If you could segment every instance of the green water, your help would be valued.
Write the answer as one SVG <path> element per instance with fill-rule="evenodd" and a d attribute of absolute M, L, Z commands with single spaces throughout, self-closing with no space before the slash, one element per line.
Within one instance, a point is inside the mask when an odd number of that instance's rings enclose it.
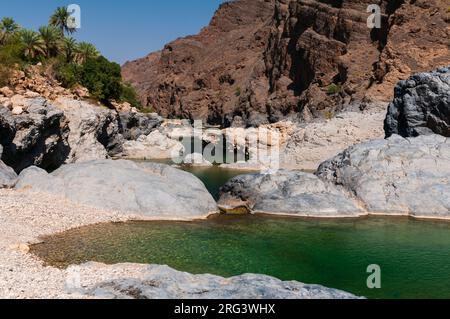
<path fill-rule="evenodd" d="M 180 168 L 191 173 L 199 178 L 205 185 L 208 190 L 217 201 L 219 198 L 219 191 L 221 187 L 231 179 L 236 176 L 244 174 L 252 173 L 240 170 L 224 169 L 217 166 L 207 167 L 200 167 L 184 166 Z"/>
<path fill-rule="evenodd" d="M 219 198 L 219 192 L 220 188 L 232 178 L 242 174 L 255 173 L 251 171 L 221 168 L 215 165 L 213 166 L 203 167 L 186 165 L 182 165 L 178 167 L 183 170 L 191 173 L 201 180 L 205 185 L 207 189 L 217 201 Z M 153 162 L 172 165 L 174 165 L 173 161 L 169 160 L 153 160 L 149 162 Z"/>
<path fill-rule="evenodd" d="M 91 226 L 73 230 L 44 239 L 44 243 L 32 247 L 32 251 L 50 264 L 61 267 L 91 261 L 96 261 L 110 264 L 124 262 L 166 264 L 176 269 L 193 273 L 210 273 L 223 276 L 231 276 L 246 273 L 261 273 L 274 276 L 283 280 L 295 280 L 307 283 L 314 283 L 340 289 L 371 298 L 450 298 L 450 223 L 422 221 L 399 218 L 371 218 L 355 220 L 313 220 L 247 216 L 243 217 L 223 217 L 191 223 L 175 222 L 136 222 Z M 369 290 L 366 285 L 367 276 L 366 269 L 369 264 L 379 264 L 382 272 L 382 289 Z"/>

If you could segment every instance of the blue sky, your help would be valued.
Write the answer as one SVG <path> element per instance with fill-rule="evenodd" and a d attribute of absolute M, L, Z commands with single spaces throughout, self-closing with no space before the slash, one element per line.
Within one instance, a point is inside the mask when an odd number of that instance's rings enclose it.
<path fill-rule="evenodd" d="M 82 13 L 82 28 L 74 35 L 78 40 L 92 42 L 108 58 L 121 64 L 128 60 L 132 60 L 144 56 L 153 51 L 161 49 L 165 44 L 179 37 L 198 33 L 200 29 L 208 24 L 215 11 L 224 0 L 75 0 L 71 1 L 49 0 L 0 0 L 0 17 L 11 16 L 23 27 L 36 29 L 40 26 L 48 23 L 48 18 L 57 6 L 66 6 L 73 3 L 80 5 Z"/>

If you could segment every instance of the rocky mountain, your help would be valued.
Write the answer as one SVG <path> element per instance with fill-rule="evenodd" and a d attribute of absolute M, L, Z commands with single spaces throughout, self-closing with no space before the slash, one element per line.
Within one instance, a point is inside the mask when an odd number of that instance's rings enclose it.
<path fill-rule="evenodd" d="M 269 122 L 274 122 L 293 114 L 305 120 L 320 116 L 330 117 L 337 111 L 349 107 L 363 108 L 373 103 L 384 102 L 392 100 L 395 83 L 408 77 L 413 73 L 427 71 L 447 64 L 450 60 L 450 12 L 447 0 L 279 0 L 235 0 L 223 4 L 217 11 L 210 24 L 197 35 L 179 39 L 165 46 L 162 51 L 153 53 L 141 59 L 123 65 L 123 76 L 138 89 L 142 102 L 164 116 L 192 119 L 202 119 L 210 124 L 256 126 Z M 370 29 L 367 25 L 368 14 L 367 7 L 375 2 L 381 7 L 381 28 Z"/>

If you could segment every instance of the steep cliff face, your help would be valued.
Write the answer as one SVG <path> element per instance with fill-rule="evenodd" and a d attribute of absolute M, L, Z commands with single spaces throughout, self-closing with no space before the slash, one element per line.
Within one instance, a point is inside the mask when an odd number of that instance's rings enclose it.
<path fill-rule="evenodd" d="M 202 119 L 211 124 L 230 125 L 258 125 L 269 122 L 274 122 L 291 115 L 307 120 L 313 117 L 332 115 L 335 111 L 350 106 L 365 107 L 369 102 L 387 101 L 392 98 L 394 87 L 398 80 L 408 78 L 412 73 L 429 70 L 448 63 L 450 59 L 450 21 L 448 0 L 414 1 L 391 0 L 387 1 L 357 0 L 236 0 L 222 5 L 216 13 L 210 24 L 197 35 L 177 40 L 169 44 L 160 52 L 153 53 L 145 58 L 125 64 L 123 68 L 123 76 L 137 87 L 143 103 L 152 107 L 163 116 Z M 377 1 L 382 10 L 382 25 L 380 29 L 367 28 L 367 6 Z"/>
<path fill-rule="evenodd" d="M 221 124 L 225 114 L 233 113 L 239 103 L 240 97 L 253 78 L 257 79 L 264 76 L 264 51 L 267 44 L 274 7 L 273 1 L 249 0 L 223 4 L 213 18 L 209 26 L 205 28 L 197 35 L 177 40 L 169 44 L 160 52 L 154 53 L 143 59 L 125 64 L 123 68 L 124 77 L 136 86 L 144 103 L 152 107 L 162 115 L 170 117 L 180 117 L 192 119 L 206 119 L 211 123 Z M 267 91 L 267 87 L 263 87 L 262 91 Z"/>

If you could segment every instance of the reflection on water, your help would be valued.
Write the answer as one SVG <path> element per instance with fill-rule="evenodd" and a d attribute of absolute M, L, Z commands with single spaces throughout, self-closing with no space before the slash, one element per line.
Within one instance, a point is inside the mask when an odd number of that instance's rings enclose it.
<path fill-rule="evenodd" d="M 225 169 L 215 165 L 213 166 L 201 167 L 186 165 L 181 165 L 176 167 L 178 168 L 191 173 L 200 179 L 205 185 L 208 190 L 213 196 L 217 201 L 219 197 L 219 191 L 222 186 L 231 179 L 236 176 L 249 173 L 254 173 L 254 172 L 232 169 Z M 151 162 L 159 163 L 163 164 L 174 165 L 174 163 L 170 160 L 152 160 Z"/>

